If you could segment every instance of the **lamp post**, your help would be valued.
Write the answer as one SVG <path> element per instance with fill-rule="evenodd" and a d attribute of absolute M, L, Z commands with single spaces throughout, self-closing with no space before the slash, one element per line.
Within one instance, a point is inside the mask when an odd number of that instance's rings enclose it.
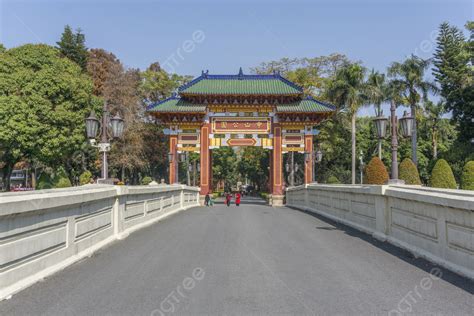
<path fill-rule="evenodd" d="M 391 115 L 391 140 L 392 162 L 391 178 L 388 183 L 391 184 L 404 184 L 404 181 L 398 179 L 398 160 L 397 156 L 398 152 L 398 139 L 397 118 L 395 113 L 396 109 L 396 105 L 394 100 L 392 100 L 390 109 Z M 414 118 L 408 115 L 405 110 L 403 117 L 399 119 L 400 123 L 400 128 L 402 136 L 407 138 L 412 136 L 413 130 L 413 124 Z M 377 135 L 380 139 L 385 138 L 387 118 L 380 115 L 374 119 L 376 127 Z"/>
<path fill-rule="evenodd" d="M 85 119 L 86 131 L 87 136 L 92 146 L 98 148 L 100 153 L 102 153 L 102 163 L 101 176 L 102 180 L 108 179 L 108 165 L 107 154 L 110 150 L 110 140 L 113 139 L 122 138 L 124 126 L 124 121 L 118 113 L 113 117 L 110 117 L 110 114 L 107 110 L 107 105 L 104 101 L 103 108 L 103 113 L 101 121 L 97 118 L 94 111 L 90 113 L 89 117 Z M 100 141 L 96 146 L 96 138 L 100 128 Z M 109 133 L 109 128 L 111 129 L 111 133 Z"/>
<path fill-rule="evenodd" d="M 365 165 L 364 161 L 363 160 L 363 153 L 361 149 L 359 158 L 360 162 L 360 183 L 362 186 L 363 182 L 363 172 Z"/>
<path fill-rule="evenodd" d="M 312 177 L 311 182 L 317 182 L 315 181 L 316 177 L 315 168 L 316 163 L 320 163 L 322 160 L 323 154 L 320 148 L 317 149 L 312 152 L 306 152 L 304 153 L 305 159 L 306 160 L 304 161 L 309 162 L 311 158 L 312 161 Z"/>

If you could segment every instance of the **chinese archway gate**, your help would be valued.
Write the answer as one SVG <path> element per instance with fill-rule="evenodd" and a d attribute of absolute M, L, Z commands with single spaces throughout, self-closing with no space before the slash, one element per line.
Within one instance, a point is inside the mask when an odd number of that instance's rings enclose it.
<path fill-rule="evenodd" d="M 167 126 L 165 132 L 169 135 L 170 153 L 170 162 L 169 175 L 170 183 L 178 183 L 178 154 L 187 151 L 200 152 L 200 194 L 204 195 L 212 191 L 212 149 L 224 146 L 258 146 L 271 150 L 270 159 L 270 188 L 273 204 L 278 206 L 283 200 L 283 153 L 292 151 L 305 153 L 304 179 L 305 183 L 311 183 L 313 175 L 313 144 L 314 126 L 334 112 L 334 106 L 317 100 L 311 97 L 305 97 L 301 87 L 286 79 L 278 73 L 267 75 L 245 75 L 241 69 L 237 75 L 211 75 L 206 72 L 178 89 L 178 94 L 149 106 L 147 111 Z"/>

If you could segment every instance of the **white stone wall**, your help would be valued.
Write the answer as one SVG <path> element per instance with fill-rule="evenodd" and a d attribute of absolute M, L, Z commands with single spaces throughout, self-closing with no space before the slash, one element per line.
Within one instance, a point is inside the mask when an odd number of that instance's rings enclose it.
<path fill-rule="evenodd" d="M 199 205 L 199 189 L 179 185 L 165 186 L 160 185 L 131 187 L 99 185 L 88 185 L 82 187 L 15 193 L 0 194 L 0 300 L 90 254 L 112 241 L 126 237 L 130 232 L 139 229 L 175 212 Z"/>
<path fill-rule="evenodd" d="M 416 186 L 330 185 L 311 184 L 303 186 L 287 189 L 287 205 L 319 214 L 371 234 L 378 239 L 384 240 L 410 251 L 417 256 L 421 256 L 467 277 L 474 279 L 474 192 L 470 191 L 427 188 Z"/>

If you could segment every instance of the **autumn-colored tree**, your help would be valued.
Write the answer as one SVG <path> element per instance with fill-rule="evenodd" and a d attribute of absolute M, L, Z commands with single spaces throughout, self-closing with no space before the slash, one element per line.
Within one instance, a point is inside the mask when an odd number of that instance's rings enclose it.
<path fill-rule="evenodd" d="M 102 96 L 104 92 L 104 88 L 108 80 L 115 76 L 119 75 L 123 70 L 122 66 L 119 59 L 112 53 L 108 52 L 103 49 L 91 49 L 89 53 L 87 65 L 87 72 L 92 78 L 94 85 L 94 89 L 93 91 L 96 96 Z"/>
<path fill-rule="evenodd" d="M 388 181 L 389 177 L 388 173 L 385 166 L 381 160 L 377 157 L 373 157 L 368 164 L 366 168 L 366 174 L 367 184 L 376 184 L 380 185 L 384 184 Z"/>

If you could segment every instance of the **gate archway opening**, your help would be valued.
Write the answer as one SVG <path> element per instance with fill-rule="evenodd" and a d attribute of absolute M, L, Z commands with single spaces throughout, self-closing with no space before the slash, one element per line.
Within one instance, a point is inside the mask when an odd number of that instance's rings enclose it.
<path fill-rule="evenodd" d="M 319 101 L 310 96 L 305 96 L 301 87 L 283 77 L 278 73 L 267 75 L 244 75 L 241 68 L 237 75 L 212 75 L 203 71 L 201 75 L 178 89 L 178 94 L 149 106 L 147 112 L 155 117 L 168 127 L 164 131 L 170 137 L 169 164 L 169 178 L 171 184 L 178 183 L 178 154 L 184 152 L 197 152 L 200 157 L 200 193 L 202 197 L 213 190 L 212 179 L 212 150 L 223 147 L 259 147 L 269 151 L 269 189 L 273 205 L 283 205 L 284 177 L 283 154 L 289 152 L 304 153 L 304 183 L 313 182 L 313 138 L 317 134 L 316 125 L 335 111 L 335 107 L 327 103 Z"/>

